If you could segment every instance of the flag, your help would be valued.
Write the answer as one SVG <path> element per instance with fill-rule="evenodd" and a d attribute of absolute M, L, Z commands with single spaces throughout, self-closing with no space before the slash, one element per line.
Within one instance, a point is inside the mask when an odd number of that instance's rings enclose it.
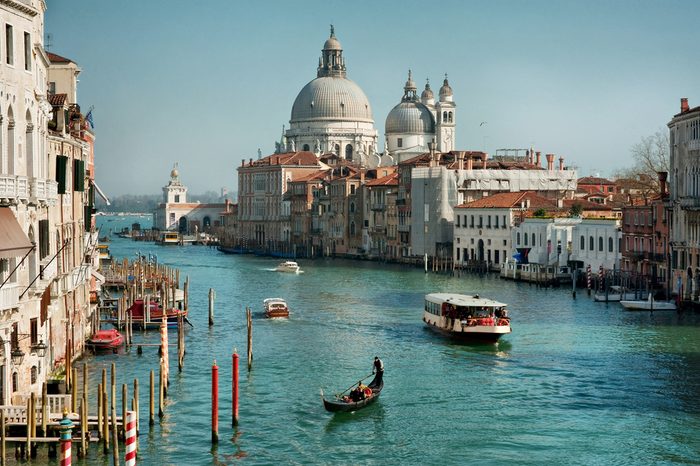
<path fill-rule="evenodd" d="M 94 123 L 92 115 L 92 110 L 91 108 L 85 116 L 85 120 L 89 123 L 91 128 L 94 129 Z"/>

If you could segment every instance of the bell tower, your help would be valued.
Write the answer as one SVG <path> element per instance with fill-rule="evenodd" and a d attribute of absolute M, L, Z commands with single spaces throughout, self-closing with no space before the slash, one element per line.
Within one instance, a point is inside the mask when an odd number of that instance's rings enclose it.
<path fill-rule="evenodd" d="M 455 149 L 455 131 L 456 113 L 455 111 L 456 105 L 453 100 L 453 92 L 449 84 L 446 73 L 442 86 L 439 91 L 439 100 L 436 105 L 436 116 L 437 150 L 440 152 L 448 152 Z"/>
<path fill-rule="evenodd" d="M 163 187 L 163 202 L 166 204 L 181 204 L 187 202 L 186 196 L 187 192 L 187 187 L 181 184 L 179 177 L 178 164 L 175 163 L 171 172 L 170 180 L 167 186 Z"/>

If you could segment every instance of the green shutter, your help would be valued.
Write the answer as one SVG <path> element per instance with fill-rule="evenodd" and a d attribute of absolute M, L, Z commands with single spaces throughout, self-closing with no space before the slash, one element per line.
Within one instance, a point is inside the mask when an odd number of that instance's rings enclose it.
<path fill-rule="evenodd" d="M 56 180 L 58 184 L 58 194 L 66 194 L 66 177 L 68 157 L 62 155 L 58 155 L 56 159 Z"/>
<path fill-rule="evenodd" d="M 85 175 L 85 166 L 84 161 L 80 160 L 73 160 L 73 190 L 76 191 L 83 192 L 85 187 L 84 181 Z"/>

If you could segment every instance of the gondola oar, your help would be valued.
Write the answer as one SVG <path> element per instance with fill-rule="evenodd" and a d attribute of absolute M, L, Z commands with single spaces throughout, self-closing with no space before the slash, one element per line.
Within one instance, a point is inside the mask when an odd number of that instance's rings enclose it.
<path fill-rule="evenodd" d="M 185 322 L 189 324 L 193 329 L 194 327 L 194 326 L 190 320 L 186 317 L 184 317 Z"/>
<path fill-rule="evenodd" d="M 356 384 L 354 384 L 352 385 L 340 393 L 334 395 L 338 398 L 340 398 L 343 394 L 356 386 Z M 374 375 L 374 373 L 372 373 L 367 376 L 366 376 L 359 380 L 360 382 Z"/>

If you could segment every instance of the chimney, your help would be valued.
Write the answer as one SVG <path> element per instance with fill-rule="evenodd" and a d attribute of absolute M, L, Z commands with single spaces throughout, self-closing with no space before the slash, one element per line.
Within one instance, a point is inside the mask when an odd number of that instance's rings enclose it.
<path fill-rule="evenodd" d="M 564 170 L 564 158 L 565 157 L 561 156 L 559 158 L 559 170 L 562 171 Z"/>
<path fill-rule="evenodd" d="M 664 197 L 667 195 L 667 177 L 668 173 L 666 172 L 657 172 L 659 181 L 660 193 L 661 196 Z"/>
<path fill-rule="evenodd" d="M 249 165 L 252 165 L 252 160 L 254 159 L 250 158 L 249 161 Z"/>
<path fill-rule="evenodd" d="M 483 169 L 485 169 L 487 168 L 487 164 L 488 154 L 486 153 L 484 153 L 483 160 Z"/>
<path fill-rule="evenodd" d="M 689 111 L 689 107 L 688 100 L 687 98 L 681 98 L 681 113 L 685 113 L 685 112 Z"/>
<path fill-rule="evenodd" d="M 458 166 L 458 170 L 462 171 L 464 168 L 464 160 L 465 154 L 463 151 L 459 151 L 458 153 L 457 151 Z"/>
<path fill-rule="evenodd" d="M 471 153 L 467 159 L 467 170 L 471 171 L 472 169 L 473 171 L 473 158 Z"/>
<path fill-rule="evenodd" d="M 362 187 L 365 183 L 365 171 L 364 169 L 360 169 L 360 184 Z"/>
<path fill-rule="evenodd" d="M 530 200 L 531 199 L 527 198 L 525 200 L 525 208 L 530 208 Z"/>
<path fill-rule="evenodd" d="M 554 154 L 546 154 L 547 165 L 547 169 L 548 171 L 552 171 L 553 170 L 554 158 L 555 158 Z"/>
<path fill-rule="evenodd" d="M 562 209 L 563 207 L 563 198 L 558 198 L 557 201 L 557 208 Z"/>
<path fill-rule="evenodd" d="M 536 166 L 541 167 L 541 153 L 542 152 L 538 151 L 536 153 L 536 158 L 535 165 L 538 165 Z"/>

